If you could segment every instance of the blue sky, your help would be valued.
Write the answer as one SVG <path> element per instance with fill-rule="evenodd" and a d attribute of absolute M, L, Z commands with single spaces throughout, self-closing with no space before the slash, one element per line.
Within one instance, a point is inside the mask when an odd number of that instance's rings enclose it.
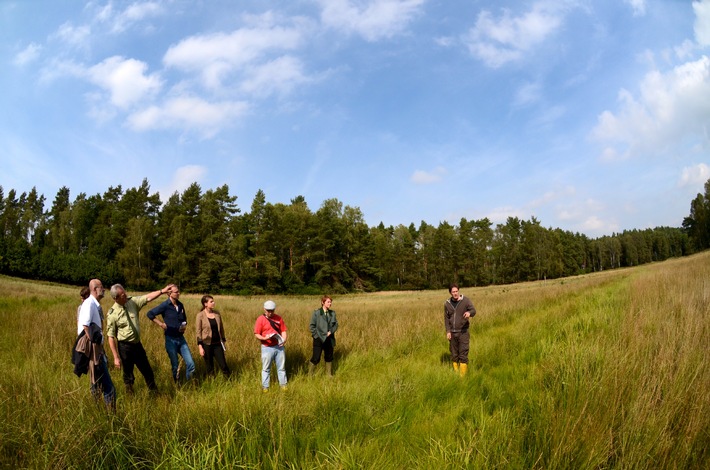
<path fill-rule="evenodd" d="M 710 174 L 710 0 L 555 0 L 551 1 L 361 0 L 57 2 L 53 0 L 0 0 L 0 186 L 22 192 L 34 187 L 47 198 L 48 209 L 61 186 L 70 187 L 72 200 L 80 193 L 101 194 L 111 186 L 137 187 L 145 177 L 163 200 L 197 181 L 204 191 L 226 184 L 245 213 L 260 188 L 270 203 L 286 202 L 301 194 L 314 212 L 329 197 L 361 209 L 369 225 L 458 223 L 461 217 L 504 223 L 508 216 L 535 217 L 546 227 L 560 228 L 596 237 L 627 229 L 680 225 Z"/>

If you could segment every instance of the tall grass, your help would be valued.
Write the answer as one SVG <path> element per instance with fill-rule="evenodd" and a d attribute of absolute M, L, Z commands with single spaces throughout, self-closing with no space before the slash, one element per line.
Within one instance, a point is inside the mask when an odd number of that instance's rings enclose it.
<path fill-rule="evenodd" d="M 117 413 L 111 414 L 89 397 L 87 377 L 74 377 L 69 359 L 75 331 L 78 288 L 0 277 L 0 466 L 24 468 L 387 468 L 706 468 L 710 466 L 710 367 L 707 360 L 710 343 L 710 253 L 636 268 L 552 281 L 461 290 L 476 303 L 469 374 L 463 380 L 452 372 L 443 327 L 444 291 L 381 293 L 336 297 L 334 304 L 341 326 L 337 336 L 335 377 L 328 381 L 321 368 L 313 378 L 305 374 L 312 344 L 307 329 L 311 311 L 320 305 L 317 296 L 274 297 L 290 331 L 287 353 L 289 389 L 260 393 L 259 348 L 251 330 L 265 298 L 216 296 L 217 308 L 222 312 L 228 341 L 227 359 L 234 376 L 206 378 L 192 333 L 187 336 L 198 366 L 198 382 L 179 389 L 173 387 L 161 330 L 141 317 L 142 338 L 162 393 L 150 396 L 137 370 L 136 396 L 126 397 L 119 371 L 111 371 L 119 394 Z M 199 296 L 182 295 L 192 321 L 199 308 Z M 104 298 L 105 312 L 112 303 Z"/>

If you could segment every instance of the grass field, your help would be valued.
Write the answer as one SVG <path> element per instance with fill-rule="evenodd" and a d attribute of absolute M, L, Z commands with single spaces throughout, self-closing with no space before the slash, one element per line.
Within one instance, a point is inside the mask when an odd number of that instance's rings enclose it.
<path fill-rule="evenodd" d="M 175 389 L 160 329 L 141 316 L 142 337 L 162 393 L 150 396 L 138 371 L 135 396 L 126 397 L 119 370 L 111 372 L 119 395 L 115 416 L 90 399 L 87 377 L 77 378 L 72 372 L 70 350 L 75 338 L 79 288 L 0 277 L 0 466 L 11 468 L 385 468 L 445 469 L 450 468 L 628 469 L 710 468 L 710 252 L 651 265 L 552 281 L 480 288 L 461 288 L 479 311 L 472 324 L 470 373 L 462 379 L 451 370 L 443 327 L 445 291 L 399 292 L 336 296 L 333 305 L 340 319 L 333 380 L 323 376 L 322 364 L 314 378 L 306 375 L 311 346 L 308 323 L 318 297 L 273 297 L 290 330 L 287 346 L 288 390 L 260 393 L 259 348 L 251 330 L 265 298 L 215 296 L 224 319 L 232 378 L 206 378 L 191 328 L 188 340 L 199 369 L 195 386 Z M 191 322 L 199 309 L 199 295 L 182 295 Z M 102 303 L 105 312 L 113 302 L 106 297 Z"/>

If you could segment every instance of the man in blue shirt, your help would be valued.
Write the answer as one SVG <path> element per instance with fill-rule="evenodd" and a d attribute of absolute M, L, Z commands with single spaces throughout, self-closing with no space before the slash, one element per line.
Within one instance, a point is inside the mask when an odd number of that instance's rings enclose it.
<path fill-rule="evenodd" d="M 184 306 L 179 300 L 180 292 L 178 287 L 174 285 L 170 289 L 168 299 L 147 313 L 148 318 L 164 330 L 165 338 L 165 347 L 171 363 L 172 371 L 172 376 L 176 384 L 179 383 L 179 364 L 178 354 L 182 356 L 186 367 L 186 381 L 190 380 L 195 370 L 195 364 L 184 336 L 187 324 L 187 318 Z M 162 322 L 158 317 L 162 315 Z"/>

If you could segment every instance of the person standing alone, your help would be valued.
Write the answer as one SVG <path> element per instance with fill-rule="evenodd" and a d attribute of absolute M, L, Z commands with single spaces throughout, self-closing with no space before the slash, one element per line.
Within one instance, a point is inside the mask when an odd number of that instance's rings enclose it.
<path fill-rule="evenodd" d="M 324 354 L 326 374 L 328 377 L 332 377 L 332 365 L 335 342 L 335 337 L 334 335 L 338 328 L 338 323 L 335 311 L 331 310 L 332 300 L 330 296 L 324 295 L 321 300 L 322 307 L 313 311 L 309 327 L 313 340 L 313 350 L 312 357 L 309 363 L 309 375 L 313 375 L 315 368 L 320 361 L 322 353 Z"/>
<path fill-rule="evenodd" d="M 452 361 L 454 370 L 460 373 L 462 377 L 466 375 L 468 367 L 468 358 L 470 338 L 469 331 L 469 320 L 476 314 L 476 310 L 471 300 L 461 295 L 457 284 L 452 284 L 449 288 L 450 298 L 445 301 L 444 306 L 444 317 L 446 332 L 446 336 L 449 343 Z"/>

